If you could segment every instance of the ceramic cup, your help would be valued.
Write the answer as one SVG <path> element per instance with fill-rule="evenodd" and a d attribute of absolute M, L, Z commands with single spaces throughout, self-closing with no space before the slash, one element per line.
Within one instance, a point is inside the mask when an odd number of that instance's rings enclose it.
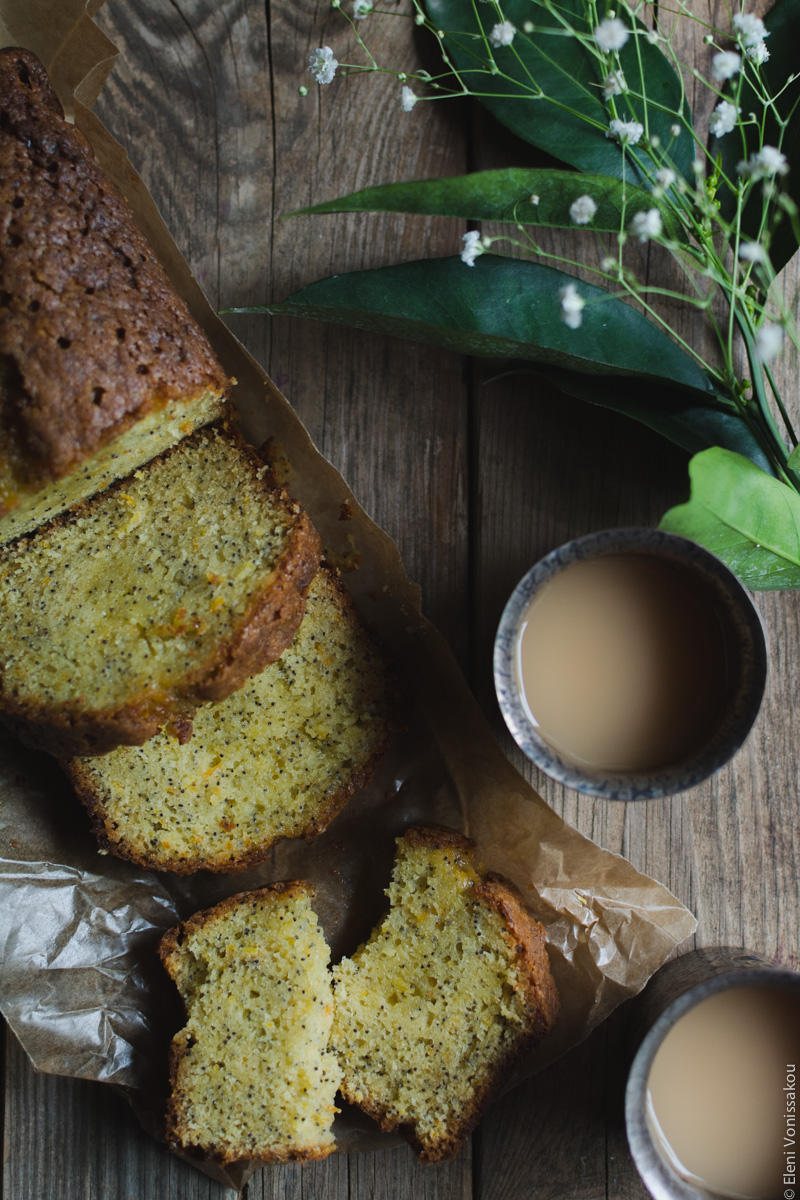
<path fill-rule="evenodd" d="M 767 670 L 767 651 L 760 617 L 745 589 L 725 565 L 703 548 L 683 538 L 659 530 L 631 528 L 597 532 L 568 543 L 548 554 L 525 575 L 510 597 L 499 626 L 494 649 L 494 677 L 499 704 L 505 720 L 518 745 L 537 766 L 554 779 L 584 793 L 616 800 L 650 799 L 672 795 L 696 785 L 725 765 L 742 745 L 757 716 L 763 696 Z M 607 555 L 638 555 L 657 559 L 687 574 L 704 591 L 717 614 L 723 631 L 727 678 L 724 701 L 708 731 L 678 760 L 645 770 L 623 771 L 586 767 L 563 756 L 542 737 L 524 702 L 518 668 L 518 649 L 526 612 L 537 594 L 561 572 L 580 561 Z"/>
<path fill-rule="evenodd" d="M 654 1200 L 712 1200 L 712 1194 L 679 1171 L 654 1126 L 652 1105 L 648 1097 L 652 1067 L 660 1048 L 677 1023 L 700 1003 L 732 989 L 755 988 L 777 992 L 792 1012 L 795 1005 L 800 1023 L 800 974 L 781 969 L 746 951 L 732 948 L 710 948 L 694 951 L 665 965 L 650 981 L 643 993 L 632 1002 L 629 1013 L 630 1049 L 633 1056 L 625 1097 L 625 1125 L 632 1158 L 645 1186 Z M 794 1200 L 797 1155 L 795 1127 L 795 1085 L 800 1063 L 788 1062 L 775 1085 L 781 1092 L 776 1102 L 779 1109 L 774 1175 L 768 1190 L 772 1200 L 782 1196 Z M 724 1121 L 732 1119 L 726 1107 L 736 1105 L 738 1096 L 733 1088 L 722 1112 L 715 1114 Z M 686 1079 L 687 1102 L 698 1085 L 691 1071 Z M 736 1188 L 730 1192 L 713 1192 L 714 1197 L 742 1195 Z M 770 1174 L 773 1155 L 770 1149 Z"/>

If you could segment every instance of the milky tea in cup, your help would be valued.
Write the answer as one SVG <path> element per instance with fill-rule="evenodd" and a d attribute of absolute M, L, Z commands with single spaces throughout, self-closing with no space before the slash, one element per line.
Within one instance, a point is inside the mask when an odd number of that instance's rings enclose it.
<path fill-rule="evenodd" d="M 538 591 L 525 612 L 518 642 L 517 671 L 524 704 L 541 737 L 568 760 L 591 770 L 634 771 L 653 769 L 685 758 L 706 736 L 720 715 L 729 681 L 725 631 L 711 596 L 693 576 L 676 564 L 651 555 L 621 553 L 585 558 L 568 566 Z"/>
<path fill-rule="evenodd" d="M 664 1037 L 654 1057 L 647 1080 L 646 1119 L 654 1147 L 675 1174 L 699 1194 L 742 1200 L 794 1200 L 796 1173 L 796 1085 L 800 1063 L 800 995 L 769 986 L 734 986 L 707 996 L 681 1016 Z"/>
<path fill-rule="evenodd" d="M 755 720 L 763 694 L 768 662 L 761 620 L 743 586 L 725 566 L 699 545 L 656 529 L 619 529 L 592 534 L 562 546 L 541 560 L 518 584 L 505 609 L 495 641 L 494 671 L 498 700 L 508 727 L 527 756 L 551 777 L 582 792 L 622 800 L 662 797 L 694 786 L 725 764 L 741 745 Z"/>

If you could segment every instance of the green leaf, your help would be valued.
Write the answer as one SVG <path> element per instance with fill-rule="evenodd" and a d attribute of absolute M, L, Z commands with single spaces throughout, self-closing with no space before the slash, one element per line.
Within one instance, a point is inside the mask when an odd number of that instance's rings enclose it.
<path fill-rule="evenodd" d="M 626 415 L 667 438 L 691 454 L 695 454 L 716 444 L 745 456 L 770 474 L 774 474 L 772 466 L 753 432 L 737 413 L 730 411 L 729 401 L 719 396 L 719 407 L 677 389 L 651 384 L 644 390 L 638 381 L 623 377 L 581 375 L 541 364 L 533 368 L 524 368 L 511 374 L 533 373 L 546 378 L 562 392 L 590 403 Z"/>
<path fill-rule="evenodd" d="M 618 144 L 605 136 L 612 116 L 644 123 L 649 136 L 658 135 L 677 172 L 690 179 L 695 147 L 690 132 L 682 126 L 677 138 L 670 133 L 679 113 L 689 128 L 692 120 L 677 73 L 656 45 L 647 42 L 645 27 L 636 21 L 636 33 L 618 55 L 629 91 L 615 98 L 616 113 L 603 101 L 602 84 L 605 72 L 591 37 L 593 23 L 588 17 L 584 0 L 560 0 L 556 12 L 589 41 L 588 45 L 566 32 L 553 11 L 533 0 L 504 0 L 503 15 L 518 31 L 509 47 L 492 48 L 487 38 L 498 18 L 496 6 L 463 0 L 426 0 L 429 17 L 444 34 L 444 49 L 462 80 L 496 118 L 523 139 L 579 170 L 638 182 L 644 179 L 643 165 L 649 164 L 644 146 L 627 148 L 624 156 Z M 500 72 L 492 75 L 487 65 L 493 60 Z M 533 21 L 535 32 L 524 33 L 524 25 Z M 644 108 L 641 96 L 647 96 L 647 120 Z M 533 98 L 540 88 L 545 98 Z"/>
<path fill-rule="evenodd" d="M 776 590 L 800 587 L 800 496 L 792 488 L 769 476 L 744 457 L 721 448 L 712 448 L 697 455 L 690 461 L 691 497 L 689 501 L 668 511 L 660 522 L 660 528 L 682 535 L 703 545 L 725 562 L 746 585 L 755 590 Z"/>
<path fill-rule="evenodd" d="M 228 311 L 302 316 L 418 340 L 471 355 L 522 359 L 548 363 L 578 372 L 634 376 L 691 390 L 713 400 L 713 387 L 695 361 L 653 323 L 634 308 L 596 286 L 581 282 L 576 285 L 586 302 L 581 329 L 569 329 L 561 318 L 560 288 L 577 282 L 572 276 L 542 264 L 485 254 L 470 269 L 457 258 L 429 259 L 389 267 L 338 275 L 310 284 L 280 304 Z"/>
<path fill-rule="evenodd" d="M 736 165 L 765 144 L 780 147 L 788 159 L 790 171 L 782 186 L 800 207 L 800 75 L 787 86 L 787 80 L 798 72 L 798 46 L 800 42 L 800 4 L 795 0 L 778 0 L 764 20 L 769 34 L 767 44 L 771 57 L 760 69 L 767 90 L 772 97 L 778 95 L 773 107 L 765 107 L 752 86 L 745 80 L 739 102 L 743 118 L 755 113 L 758 125 L 748 124 L 744 127 L 745 141 L 735 133 L 711 141 L 711 154 L 720 156 L 723 169 L 731 181 L 737 180 Z M 798 241 L 788 216 L 783 214 L 775 230 L 770 247 L 770 257 L 776 273 L 788 263 L 798 248 Z M 742 230 L 750 240 L 760 240 L 764 201 L 762 186 L 758 185 L 752 189 L 742 217 Z M 735 213 L 735 196 L 724 186 L 719 193 L 722 214 L 730 221 Z M 780 131 L 775 115 L 775 108 L 782 120 L 789 120 L 781 142 Z"/>
<path fill-rule="evenodd" d="M 301 209 L 290 215 L 361 211 L 404 212 L 559 228 L 577 228 L 569 214 L 570 205 L 579 197 L 589 194 L 598 208 L 587 229 L 618 233 L 633 214 L 651 209 L 656 203 L 649 192 L 608 176 L 579 174 L 572 171 L 513 168 L 480 172 L 462 176 L 424 181 L 414 181 L 371 187 L 334 200 Z M 667 237 L 683 239 L 686 235 L 667 205 L 659 205 Z M 530 202 L 533 195 L 538 196 L 538 204 Z"/>
<path fill-rule="evenodd" d="M 797 445 L 792 451 L 787 460 L 787 465 L 794 470 L 800 470 L 800 445 Z"/>

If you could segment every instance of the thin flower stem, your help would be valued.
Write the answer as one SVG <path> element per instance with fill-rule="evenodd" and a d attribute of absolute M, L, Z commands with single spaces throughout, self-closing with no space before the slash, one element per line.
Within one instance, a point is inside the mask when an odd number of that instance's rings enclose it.
<path fill-rule="evenodd" d="M 765 393 L 761 362 L 755 348 L 754 332 L 747 317 L 740 317 L 738 323 L 743 337 L 750 366 L 754 395 L 760 416 L 771 435 L 769 447 L 763 447 L 768 453 L 774 467 L 778 469 L 781 478 L 790 486 L 797 488 L 798 476 L 788 468 L 786 450 L 772 415 Z M 744 412 L 747 414 L 747 405 Z"/>
<path fill-rule="evenodd" d="M 777 412 L 793 446 L 799 441 L 770 368 L 759 356 L 756 342 L 778 321 L 790 345 L 800 350 L 800 336 L 789 305 L 774 287 L 778 250 L 770 251 L 779 220 L 787 221 L 800 242 L 800 211 L 780 180 L 786 165 L 780 154 L 796 122 L 800 96 L 779 110 L 780 99 L 796 77 L 776 86 L 749 50 L 740 22 L 733 28 L 734 13 L 746 11 L 740 0 L 724 0 L 730 24 L 724 32 L 696 14 L 688 0 L 667 0 L 656 6 L 637 0 L 617 0 L 612 13 L 608 0 L 530 1 L 531 20 L 512 30 L 499 48 L 491 37 L 492 23 L 507 23 L 504 0 L 466 0 L 462 12 L 469 29 L 443 29 L 433 23 L 424 0 L 412 0 L 405 14 L 372 9 L 371 16 L 403 15 L 429 31 L 436 41 L 444 68 L 441 74 L 391 70 L 379 64 L 361 36 L 361 24 L 345 14 L 368 63 L 342 67 L 343 74 L 379 72 L 425 85 L 412 103 L 470 95 L 484 101 L 543 101 L 542 120 L 567 118 L 582 124 L 588 135 L 615 136 L 620 142 L 619 176 L 624 183 L 651 190 L 655 212 L 638 207 L 632 218 L 624 186 L 612 254 L 606 251 L 602 267 L 546 250 L 520 222 L 517 226 L 525 240 L 483 238 L 484 248 L 500 239 L 546 261 L 601 277 L 610 300 L 630 300 L 705 371 L 722 406 L 739 414 L 779 477 L 800 492 L 800 474 L 787 468 L 787 450 L 776 423 Z M 685 290 L 642 283 L 625 263 L 624 245 L 630 236 L 655 239 L 671 254 L 685 281 Z M 685 89 L 688 75 L 712 93 L 718 108 L 717 139 L 727 135 L 732 142 L 706 144 L 694 127 Z M 686 71 L 673 45 L 674 27 L 666 28 L 670 18 L 693 20 L 707 34 L 708 66 Z M 659 310 L 664 299 L 699 312 L 716 345 L 714 357 L 692 346 Z M 661 90 L 665 75 L 654 81 L 649 70 L 656 57 L 642 39 L 658 43 L 667 72 L 672 67 L 677 85 Z M 742 337 L 752 379 L 748 383 L 737 364 Z M 630 77 L 618 88 L 605 86 L 624 72 Z M 741 161 L 726 152 L 737 137 Z M 563 39 L 571 39 L 575 53 L 562 53 Z M 586 68 L 574 72 L 575 54 Z M 693 169 L 686 152 L 693 149 Z"/>

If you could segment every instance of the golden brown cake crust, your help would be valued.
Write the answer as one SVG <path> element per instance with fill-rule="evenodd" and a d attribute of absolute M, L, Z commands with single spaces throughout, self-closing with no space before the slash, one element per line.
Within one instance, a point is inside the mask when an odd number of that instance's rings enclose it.
<path fill-rule="evenodd" d="M 33 480 L 59 478 L 141 417 L 177 397 L 189 400 L 211 391 L 224 392 L 229 384 L 205 336 L 176 293 L 135 221 L 125 198 L 99 168 L 87 140 L 67 121 L 40 62 L 29 51 L 11 48 L 0 51 L 0 245 L 0 425 L 4 435 L 0 452 L 14 456 L 16 468 Z"/>
<path fill-rule="evenodd" d="M 530 916 L 515 885 L 499 874 L 489 873 L 475 888 L 476 898 L 498 913 L 506 924 L 505 935 L 517 958 L 519 987 L 525 993 L 529 1022 L 510 1054 L 496 1064 L 484 1086 L 475 1092 L 460 1121 L 433 1145 L 420 1141 L 413 1125 L 401 1124 L 389 1117 L 385 1106 L 366 1097 L 349 1093 L 346 1074 L 340 1089 L 344 1097 L 370 1116 L 387 1132 L 397 1132 L 409 1142 L 421 1162 L 427 1164 L 452 1159 L 479 1122 L 492 1099 L 501 1091 L 519 1059 L 530 1050 L 554 1027 L 559 1011 L 559 997 L 550 971 L 544 927 Z M 477 844 L 461 833 L 439 826 L 408 828 L 403 837 L 411 846 L 448 851 L 471 863 Z"/>
<path fill-rule="evenodd" d="M 206 857 L 201 852 L 194 858 L 154 861 L 113 836 L 109 828 L 104 802 L 84 765 L 76 759 L 61 763 L 68 776 L 77 796 L 87 811 L 100 850 L 150 870 L 166 871 L 178 875 L 189 875 L 201 870 L 234 874 L 257 866 L 268 858 L 276 844 L 287 839 L 288 835 L 282 834 L 265 840 L 256 848 L 237 857 L 231 856 L 222 862 Z M 352 798 L 369 783 L 384 752 L 382 746 L 364 766 L 352 773 L 343 787 L 333 795 L 327 797 L 302 831 L 291 835 L 293 839 L 312 840 L 324 832 Z"/>
<path fill-rule="evenodd" d="M 322 550 L 321 539 L 301 506 L 276 488 L 270 475 L 260 478 L 264 491 L 279 496 L 291 507 L 294 523 L 288 545 L 273 574 L 271 586 L 259 595 L 225 640 L 215 645 L 213 654 L 185 677 L 179 689 L 155 689 L 115 709 L 93 710 L 81 705 L 52 707 L 18 701 L 14 696 L 0 696 L 0 721 L 27 746 L 63 758 L 103 754 L 121 745 L 142 745 L 168 721 L 186 737 L 191 736 L 191 716 L 201 701 L 224 699 L 270 663 L 276 661 L 291 642 L 304 614 L 307 590 L 319 566 Z M 112 492 L 126 487 L 123 479 L 99 495 L 71 509 L 37 530 L 37 536 L 64 525 L 70 517 L 102 504 Z M 263 470 L 262 460 L 233 429 L 227 433 L 236 438 L 255 470 Z M 180 443 L 159 456 L 159 461 L 182 450 Z M 29 539 L 20 537 L 12 546 L 24 550 Z"/>

